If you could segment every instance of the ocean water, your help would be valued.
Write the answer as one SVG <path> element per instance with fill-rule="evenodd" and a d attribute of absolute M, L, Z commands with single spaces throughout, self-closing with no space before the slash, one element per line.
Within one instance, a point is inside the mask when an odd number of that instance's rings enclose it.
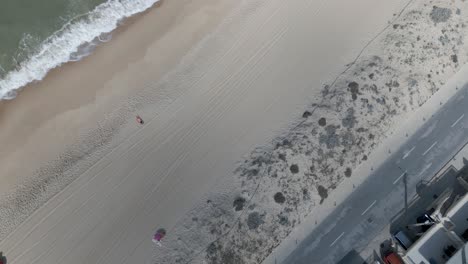
<path fill-rule="evenodd" d="M 119 26 L 120 22 L 125 18 L 141 12 L 152 6 L 157 0 L 0 0 L 0 100 L 13 99 L 18 89 L 31 82 L 43 79 L 48 71 L 69 61 L 75 61 L 90 54 L 97 44 L 110 40 L 112 31 Z"/>

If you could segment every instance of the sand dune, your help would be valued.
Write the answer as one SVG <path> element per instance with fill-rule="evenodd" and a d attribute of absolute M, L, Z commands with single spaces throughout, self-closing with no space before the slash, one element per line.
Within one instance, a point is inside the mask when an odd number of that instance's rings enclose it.
<path fill-rule="evenodd" d="M 69 64 L 51 73 L 44 81 L 26 88 L 16 99 L 3 105 L 1 140 L 5 147 L 0 154 L 0 163 L 6 169 L 1 178 L 7 183 L 0 190 L 4 194 L 0 209 L 2 224 L 0 248 L 12 263 L 171 263 L 192 261 L 217 263 L 230 261 L 252 263 L 260 262 L 325 196 L 323 190 L 337 185 L 359 162 L 346 155 L 336 175 L 322 174 L 309 183 L 303 169 L 312 165 L 305 152 L 333 146 L 330 137 L 320 140 L 322 131 L 311 134 L 315 127 L 326 127 L 320 119 L 327 114 L 327 124 L 349 120 L 328 133 L 341 135 L 346 128 L 359 129 L 349 115 L 363 117 L 365 125 L 381 118 L 381 114 L 401 107 L 396 103 L 380 104 L 373 102 L 381 98 L 372 94 L 370 72 L 358 70 L 371 63 L 376 64 L 381 78 L 378 85 L 388 102 L 393 94 L 385 84 L 389 81 L 396 92 L 397 75 L 403 71 L 398 64 L 405 61 L 406 55 L 394 50 L 396 38 L 406 39 L 405 35 L 380 34 L 398 14 L 408 2 L 399 0 L 381 2 L 362 0 L 344 3 L 338 0 L 295 1 L 188 1 L 165 1 L 114 34 L 114 39 L 81 62 Z M 432 93 L 430 86 L 416 89 L 416 95 L 405 91 L 398 92 L 407 108 L 390 116 L 387 122 L 375 123 L 376 138 L 359 147 L 358 154 L 369 155 L 394 120 L 420 106 Z M 347 74 L 327 89 L 323 85 L 332 83 L 377 35 L 379 40 L 350 71 L 360 84 L 358 91 Z M 299 189 L 302 197 L 295 203 L 302 213 L 291 213 L 285 225 L 274 219 L 293 202 L 292 196 Z M 164 226 L 169 232 L 164 247 L 156 249 L 151 240 L 152 231 Z M 457 50 L 459 63 L 449 66 L 435 80 L 443 82 L 466 61 L 466 53 Z M 297 174 L 298 181 L 290 184 L 290 194 L 274 195 L 286 187 L 270 176 L 277 171 L 277 180 Z M 371 99 L 376 111 L 367 118 L 358 111 L 367 106 L 348 111 L 351 107 L 362 103 L 362 99 Z M 209 244 L 230 230 L 237 219 L 241 219 L 243 225 L 217 244 Z M 274 148 L 262 148 L 281 134 L 291 137 Z M 433 30 L 463 22 L 461 15 Z M 259 193 L 253 206 L 243 208 L 245 201 L 251 201 L 253 190 Z M 424 23 L 428 21 L 427 8 L 414 21 Z M 145 126 L 137 125 L 133 117 L 138 113 L 145 119 Z M 229 247 L 239 242 L 239 237 L 246 237 L 238 252 Z M 272 228 L 277 230 L 277 236 L 267 237 Z M 327 108 L 321 103 L 330 103 L 343 102 Z M 426 41 L 432 41 L 435 35 L 425 34 Z M 301 185 L 307 184 L 307 194 L 302 192 Z M 397 68 L 388 74 L 386 66 Z M 232 207 L 236 198 L 239 211 Z M 429 62 L 435 66 L 440 61 L 435 59 Z M 290 131 L 291 125 L 304 124 Z M 386 61 L 392 53 L 397 59 Z M 392 46 L 381 50 L 382 44 Z M 317 112 L 312 115 L 311 104 Z M 328 160 L 335 165 L 340 161 Z M 417 76 L 423 76 L 425 68 Z"/>

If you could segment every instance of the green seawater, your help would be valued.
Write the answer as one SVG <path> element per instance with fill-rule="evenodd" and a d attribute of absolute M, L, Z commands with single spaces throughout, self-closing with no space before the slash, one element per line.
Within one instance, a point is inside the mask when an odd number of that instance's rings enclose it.
<path fill-rule="evenodd" d="M 74 18 L 87 13 L 106 0 L 0 0 L 0 78 L 10 71 L 18 68 L 20 64 L 35 52 L 39 50 L 41 43 Z"/>

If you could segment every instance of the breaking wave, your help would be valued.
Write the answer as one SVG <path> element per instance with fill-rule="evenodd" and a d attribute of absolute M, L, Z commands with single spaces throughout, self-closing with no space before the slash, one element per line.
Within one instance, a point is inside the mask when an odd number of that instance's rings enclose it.
<path fill-rule="evenodd" d="M 15 98 L 18 89 L 34 81 L 42 80 L 49 71 L 69 61 L 76 61 L 90 54 L 99 43 L 108 41 L 111 37 L 110 32 L 117 28 L 122 20 L 133 15 L 144 11 L 160 0 L 110 0 L 99 5 L 91 11 L 85 14 L 76 17 L 69 21 L 59 30 L 42 42 L 37 52 L 33 53 L 29 58 L 20 63 L 17 69 L 7 72 L 0 81 L 0 100 L 11 99 Z"/>

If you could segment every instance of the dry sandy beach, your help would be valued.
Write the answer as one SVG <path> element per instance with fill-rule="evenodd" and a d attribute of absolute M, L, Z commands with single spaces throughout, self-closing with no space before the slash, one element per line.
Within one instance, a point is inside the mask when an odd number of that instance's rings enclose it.
<path fill-rule="evenodd" d="M 100 46 L 90 57 L 56 68 L 43 80 L 25 87 L 14 100 L 1 102 L 0 159 L 0 249 L 11 263 L 259 263 L 316 208 L 326 204 L 328 195 L 361 164 L 372 159 L 373 152 L 400 120 L 406 119 L 425 102 L 468 61 L 465 41 L 468 6 L 464 1 L 372 0 L 345 1 L 333 0 L 261 1 L 163 0 L 150 10 L 128 20 L 114 33 L 111 41 Z M 157 248 L 151 241 L 152 232 L 161 226 L 169 231 L 163 247 Z M 137 114 L 143 117 L 146 125 L 140 126 L 134 121 Z"/>

